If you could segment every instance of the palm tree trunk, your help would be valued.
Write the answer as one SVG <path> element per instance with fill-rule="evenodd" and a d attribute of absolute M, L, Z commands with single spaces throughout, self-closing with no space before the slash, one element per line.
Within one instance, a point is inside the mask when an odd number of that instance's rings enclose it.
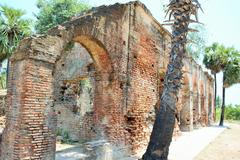
<path fill-rule="evenodd" d="M 9 76 L 9 69 L 10 65 L 9 62 L 9 58 L 7 59 L 7 63 L 6 76 L 6 88 L 8 88 L 8 84 Z"/>
<path fill-rule="evenodd" d="M 224 121 L 225 107 L 225 87 L 223 83 L 223 88 L 221 89 L 223 89 L 222 92 L 222 101 L 221 114 L 219 126 L 223 126 Z M 223 75 L 223 81 L 224 83 L 225 77 L 225 75 Z"/>
<path fill-rule="evenodd" d="M 3 85 L 2 80 L 3 82 L 2 77 L 2 73 L 1 75 L 2 71 L 2 62 L 0 62 L 0 76 L 1 88 L 0 89 L 3 89 Z"/>
<path fill-rule="evenodd" d="M 185 48 L 187 40 L 187 35 L 189 28 L 190 17 L 193 10 L 192 6 L 196 7 L 191 0 L 183 0 L 181 1 L 171 1 L 169 8 L 171 11 L 170 15 L 173 15 L 174 19 L 174 23 L 172 29 L 172 43 L 168 66 L 167 71 L 164 82 L 164 87 L 162 95 L 160 101 L 160 108 L 156 116 L 156 117 L 148 146 L 146 151 L 142 158 L 144 160 L 167 160 L 169 149 L 170 144 L 172 140 L 172 138 L 175 122 L 175 118 L 176 104 L 179 90 L 181 86 L 182 72 L 183 62 L 183 58 L 186 52 Z"/>
<path fill-rule="evenodd" d="M 214 90 L 214 121 L 216 121 L 216 109 L 217 105 L 216 107 L 217 92 L 217 82 L 216 73 L 214 73 L 214 87 L 215 85 Z"/>

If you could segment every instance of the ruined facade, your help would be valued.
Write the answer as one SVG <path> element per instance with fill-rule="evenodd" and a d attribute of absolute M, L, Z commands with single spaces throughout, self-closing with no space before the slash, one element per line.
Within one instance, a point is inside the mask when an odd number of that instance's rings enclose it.
<path fill-rule="evenodd" d="M 126 4 L 117 4 L 110 6 L 100 6 L 74 18 L 70 21 L 49 31 L 48 35 L 30 37 L 22 41 L 16 52 L 10 59 L 10 69 L 7 102 L 7 120 L 2 139 L 1 147 L 2 151 L 1 158 L 14 160 L 23 159 L 42 159 L 49 160 L 54 159 L 56 139 L 56 135 L 68 132 L 69 136 L 73 141 L 86 142 L 103 139 L 120 146 L 127 146 L 129 151 L 136 151 L 143 148 L 147 145 L 156 112 L 160 102 L 158 101 L 164 82 L 164 75 L 168 62 L 168 57 L 171 44 L 171 35 L 152 16 L 141 2 L 133 2 Z M 180 92 L 176 120 L 176 127 L 183 131 L 189 131 L 196 127 L 208 125 L 213 116 L 213 82 L 211 77 L 191 58 L 184 58 L 184 70 L 183 87 Z"/>

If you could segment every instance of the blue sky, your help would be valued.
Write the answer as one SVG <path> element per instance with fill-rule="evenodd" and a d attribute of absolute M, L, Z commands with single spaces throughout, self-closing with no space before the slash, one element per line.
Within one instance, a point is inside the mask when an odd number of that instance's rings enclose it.
<path fill-rule="evenodd" d="M 233 46 L 240 51 L 240 13 L 239 8 L 240 4 L 240 0 L 199 0 L 205 13 L 199 12 L 199 20 L 206 26 L 208 33 L 208 43 L 209 45 L 214 42 L 218 42 L 223 44 L 226 46 Z M 33 17 L 33 13 L 37 13 L 37 9 L 35 4 L 37 0 L 0 0 L 0 4 L 5 4 L 26 10 L 27 14 L 27 17 Z M 163 5 L 168 3 L 170 0 L 141 0 L 147 7 L 152 13 L 155 18 L 161 23 L 164 19 Z M 240 104 L 240 83 L 231 87 L 226 90 L 226 103 L 228 104 L 232 103 L 233 104 Z M 129 0 L 84 0 L 93 6 L 97 6 L 105 4 L 107 5 L 117 3 L 115 2 L 124 3 L 129 2 Z M 218 94 L 221 95 L 221 82 L 222 76 L 220 73 L 217 77 L 218 81 Z"/>

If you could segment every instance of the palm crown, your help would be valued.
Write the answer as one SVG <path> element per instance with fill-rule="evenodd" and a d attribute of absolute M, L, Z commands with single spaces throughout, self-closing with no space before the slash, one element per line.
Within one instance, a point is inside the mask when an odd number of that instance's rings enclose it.
<path fill-rule="evenodd" d="M 31 34 L 31 30 L 30 25 L 31 24 L 30 20 L 26 19 L 23 19 L 23 17 L 25 13 L 23 10 L 16 9 L 6 6 L 0 6 L 0 62 L 1 62 L 10 56 L 14 51 L 18 45 L 19 41 L 25 37 Z"/>

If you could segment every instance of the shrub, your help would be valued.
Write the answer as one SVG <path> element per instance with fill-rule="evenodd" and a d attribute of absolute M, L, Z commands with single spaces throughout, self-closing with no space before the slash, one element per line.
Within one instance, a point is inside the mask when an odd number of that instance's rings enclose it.
<path fill-rule="evenodd" d="M 227 105 L 225 109 L 225 119 L 228 120 L 240 120 L 240 105 L 234 105 L 236 106 L 231 105 Z M 216 111 L 216 119 L 219 120 L 221 115 L 221 108 L 217 108 Z"/>

